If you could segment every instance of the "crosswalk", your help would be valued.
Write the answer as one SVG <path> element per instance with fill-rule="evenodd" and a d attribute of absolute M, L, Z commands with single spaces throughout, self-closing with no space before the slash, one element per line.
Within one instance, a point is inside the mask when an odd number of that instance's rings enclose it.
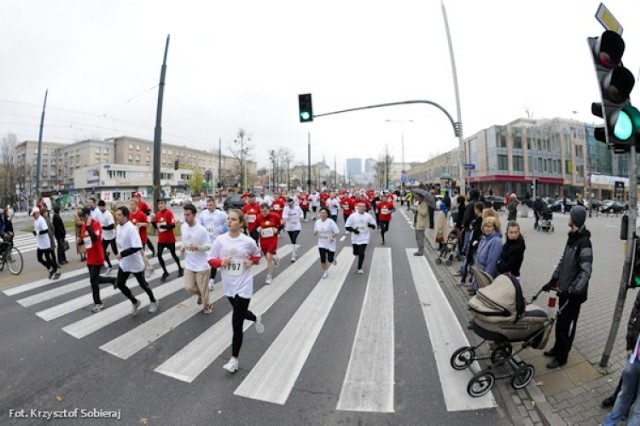
<path fill-rule="evenodd" d="M 4 294 L 46 322 L 57 320 L 63 332 L 78 340 L 93 336 L 90 342 L 99 341 L 99 349 L 122 360 L 129 360 L 144 349 L 154 344 L 159 345 L 181 326 L 189 324 L 202 310 L 195 296 L 179 297 L 185 293 L 182 278 L 176 277 L 177 265 L 172 263 L 167 266 L 172 278 L 152 288 L 160 307 L 158 314 L 138 316 L 136 322 L 119 321 L 131 314 L 131 303 L 110 286 L 102 286 L 101 297 L 107 308 L 96 314 L 89 313 L 87 308 L 93 304 L 87 270 L 81 269 L 67 273 L 60 282 L 44 279 L 5 290 Z M 348 360 L 344 367 L 336 410 L 379 413 L 392 413 L 396 411 L 395 321 L 398 314 L 394 309 L 394 264 L 391 247 L 374 247 L 371 252 L 372 258 L 363 299 L 355 307 L 360 313 Z M 317 342 L 345 285 L 354 274 L 354 257 L 348 245 L 337 252 L 337 265 L 331 267 L 329 279 L 319 279 L 280 330 L 275 330 L 273 339 L 253 366 L 244 366 L 249 372 L 232 393 L 237 396 L 285 406 L 304 369 L 308 367 Z M 469 344 L 425 257 L 412 256 L 414 249 L 407 249 L 406 253 L 394 254 L 407 258 L 431 343 L 420 356 L 435 356 L 444 398 L 448 411 L 478 410 L 496 407 L 491 392 L 481 398 L 470 398 L 464 390 L 471 376 L 471 371 L 454 372 L 449 365 L 451 349 Z M 232 338 L 231 315 L 229 311 L 173 353 L 162 351 L 154 365 L 146 366 L 156 373 L 186 383 L 192 383 L 229 351 Z M 317 248 L 309 249 L 293 263 L 283 262 L 271 285 L 258 286 L 251 300 L 251 310 L 257 315 L 268 313 L 317 266 L 318 258 Z M 222 286 L 217 284 L 210 297 L 214 303 L 224 297 Z M 264 273 L 267 263 L 263 260 L 250 270 L 254 276 Z M 286 244 L 277 250 L 281 259 L 291 253 L 292 245 Z M 116 336 L 110 332 L 117 322 L 127 330 Z M 149 299 L 143 294 L 139 298 L 143 307 L 149 305 Z M 254 323 L 246 321 L 243 327 L 246 333 Z M 129 280 L 129 287 L 133 289 L 137 286 L 136 280 Z M 150 264 L 157 266 L 155 257 Z"/>
<path fill-rule="evenodd" d="M 26 253 L 33 252 L 37 250 L 37 244 L 36 237 L 29 234 L 14 236 L 13 243 L 23 255 Z M 75 238 L 74 234 L 67 234 L 66 239 L 72 247 L 73 246 Z"/>

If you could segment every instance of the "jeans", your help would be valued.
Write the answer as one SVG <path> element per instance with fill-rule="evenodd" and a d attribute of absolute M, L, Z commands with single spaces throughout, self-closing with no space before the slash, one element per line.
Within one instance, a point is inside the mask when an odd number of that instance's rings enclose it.
<path fill-rule="evenodd" d="M 628 408 L 635 398 L 636 402 L 631 409 L 627 421 L 627 426 L 635 426 L 640 425 L 640 406 L 638 396 L 640 377 L 640 360 L 636 360 L 632 365 L 629 361 L 630 355 L 627 355 L 627 360 L 622 375 L 622 386 L 611 412 L 607 415 L 602 424 L 608 426 L 615 425 L 624 418 Z"/>
<path fill-rule="evenodd" d="M 415 231 L 416 241 L 418 246 L 418 250 L 419 254 L 424 252 L 425 240 L 425 230 L 420 230 L 416 229 Z"/>
<path fill-rule="evenodd" d="M 67 262 L 66 255 L 64 247 L 65 239 L 65 237 L 61 238 L 57 238 L 57 246 L 58 260 L 60 264 L 65 263 Z"/>

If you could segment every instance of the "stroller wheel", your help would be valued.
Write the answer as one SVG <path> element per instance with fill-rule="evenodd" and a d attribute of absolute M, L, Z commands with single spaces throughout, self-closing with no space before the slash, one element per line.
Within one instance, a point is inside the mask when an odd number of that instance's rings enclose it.
<path fill-rule="evenodd" d="M 489 373 L 480 372 L 473 377 L 469 382 L 467 387 L 467 391 L 470 396 L 475 397 L 480 397 L 484 395 L 490 391 L 493 386 L 495 382 L 495 378 L 493 374 Z"/>
<path fill-rule="evenodd" d="M 438 256 L 435 260 L 435 263 L 439 265 L 442 264 L 442 259 L 439 257 Z"/>
<path fill-rule="evenodd" d="M 521 389 L 527 386 L 531 381 L 535 373 L 535 369 L 533 365 L 528 364 L 524 364 L 517 369 L 513 374 L 511 380 L 511 384 L 514 389 Z"/>
<path fill-rule="evenodd" d="M 456 370 L 463 370 L 469 367 L 475 359 L 475 352 L 473 348 L 468 346 L 460 348 L 453 353 L 450 360 L 451 366 Z"/>
<path fill-rule="evenodd" d="M 451 266 L 453 262 L 451 258 L 447 259 L 445 263 L 447 267 L 448 266 Z"/>
<path fill-rule="evenodd" d="M 497 364 L 502 362 L 510 357 L 512 352 L 512 349 L 510 345 L 506 346 L 499 346 L 491 352 L 490 358 L 493 364 Z"/>

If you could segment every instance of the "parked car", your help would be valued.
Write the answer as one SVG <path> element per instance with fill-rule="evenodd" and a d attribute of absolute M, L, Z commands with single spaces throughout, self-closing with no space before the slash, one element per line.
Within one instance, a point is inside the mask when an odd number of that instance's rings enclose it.
<path fill-rule="evenodd" d="M 501 209 L 505 206 L 505 201 L 504 197 L 488 195 L 484 197 L 484 203 L 486 207 L 491 207 L 495 210 L 497 211 Z"/>
<path fill-rule="evenodd" d="M 173 198 L 169 201 L 170 206 L 183 206 L 187 200 L 188 201 L 190 202 L 192 201 L 191 196 L 184 194 L 178 194 Z"/>
<path fill-rule="evenodd" d="M 625 204 L 619 201 L 615 200 L 604 200 L 600 208 L 600 212 L 607 214 L 612 213 L 616 214 L 624 212 L 626 208 Z"/>
<path fill-rule="evenodd" d="M 226 213 L 229 209 L 242 209 L 244 205 L 244 201 L 241 197 L 240 195 L 236 194 L 232 195 L 229 195 L 224 201 L 223 205 L 223 209 Z"/>
<path fill-rule="evenodd" d="M 562 206 L 565 201 L 563 198 L 559 198 L 549 205 L 550 209 L 555 212 L 561 212 L 562 210 Z M 572 207 L 576 205 L 575 201 L 567 198 L 565 207 L 564 211 L 569 212 Z"/>
<path fill-rule="evenodd" d="M 589 209 L 593 208 L 596 212 L 602 205 L 602 201 L 601 201 L 597 199 L 593 198 L 590 200 L 585 201 L 585 207 Z"/>

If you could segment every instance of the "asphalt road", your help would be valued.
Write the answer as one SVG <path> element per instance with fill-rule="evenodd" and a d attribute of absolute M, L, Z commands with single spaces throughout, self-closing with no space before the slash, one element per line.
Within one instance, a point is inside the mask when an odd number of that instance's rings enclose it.
<path fill-rule="evenodd" d="M 433 322 L 433 315 L 453 315 L 447 302 L 436 298 L 437 278 L 416 282 L 415 274 L 431 270 L 425 259 L 412 257 L 407 248 L 415 247 L 414 235 L 403 214 L 394 215 L 386 246 L 381 246 L 379 233 L 374 231 L 362 275 L 356 275 L 348 237 L 338 244 L 339 261 L 329 280 L 322 280 L 310 222 L 305 224 L 299 240 L 301 257 L 294 263 L 283 257 L 272 286 L 264 286 L 265 271 L 257 274 L 252 308 L 262 310 L 266 331 L 259 336 L 248 322 L 240 358 L 240 370 L 232 375 L 221 368 L 230 355 L 230 338 L 218 338 L 213 332 L 230 332 L 229 303 L 223 299 L 216 302 L 213 315 L 205 316 L 198 312 L 176 323 L 162 318 L 192 309 L 196 301 L 185 293 L 175 271 L 167 283 L 160 283 L 158 270 L 150 281 L 155 293 L 162 295 L 159 312 L 153 316 L 144 309 L 134 318 L 127 315 L 131 305 L 121 294 L 102 288 L 106 308 L 99 316 L 91 313 L 89 282 L 81 266 L 77 273 L 67 267 L 59 281 L 25 291 L 21 291 L 45 282 L 43 268 L 35 262 L 35 254 L 30 252 L 22 281 L 0 285 L 0 320 L 2 324 L 0 351 L 4 366 L 0 370 L 0 418 L 3 424 L 42 424 L 50 422 L 41 416 L 55 410 L 58 415 L 79 416 L 72 424 L 93 424 L 96 420 L 88 415 L 105 415 L 111 409 L 127 424 L 382 424 L 485 425 L 512 424 L 501 409 L 488 397 L 483 401 L 466 396 L 466 372 L 457 372 L 437 360 L 447 359 L 455 348 L 445 346 L 463 331 L 454 315 L 444 325 Z M 180 378 L 179 369 L 197 361 L 201 357 L 207 358 L 188 379 Z M 365 411 L 362 407 L 376 391 L 382 394 L 383 404 Z M 343 394 L 347 376 L 355 381 L 355 395 L 350 402 Z M 167 329 L 160 335 L 140 331 L 157 322 Z M 122 349 L 114 349 L 116 340 L 132 333 L 136 336 Z M 133 352 L 124 358 L 112 354 L 127 348 Z M 428 286 L 426 293 L 429 300 L 420 300 L 420 286 Z M 356 374 L 369 373 L 375 387 Z M 289 238 L 283 234 L 280 245 L 286 252 Z M 285 396 L 285 401 L 276 402 L 269 392 Z M 81 298 L 81 306 L 60 311 Z M 125 314 L 112 316 L 120 308 Z M 194 352 L 185 352 L 187 347 L 195 347 Z"/>

